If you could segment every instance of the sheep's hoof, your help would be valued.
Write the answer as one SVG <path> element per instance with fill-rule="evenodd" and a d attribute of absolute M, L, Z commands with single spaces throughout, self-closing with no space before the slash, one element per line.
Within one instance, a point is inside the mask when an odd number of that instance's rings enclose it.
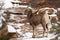
<path fill-rule="evenodd" d="M 41 38 L 43 38 L 43 36 L 38 37 Z"/>
<path fill-rule="evenodd" d="M 47 38 L 49 36 L 43 36 Z"/>
<path fill-rule="evenodd" d="M 35 36 L 32 36 L 32 38 L 35 38 Z"/>

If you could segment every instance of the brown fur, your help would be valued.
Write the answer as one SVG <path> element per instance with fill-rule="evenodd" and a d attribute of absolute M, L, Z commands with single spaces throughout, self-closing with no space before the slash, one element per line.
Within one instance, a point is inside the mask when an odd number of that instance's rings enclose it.
<path fill-rule="evenodd" d="M 43 12 L 39 11 L 39 13 L 38 10 L 34 13 L 33 14 L 31 9 L 28 9 L 24 12 L 27 13 L 28 21 L 30 22 L 30 26 L 31 24 L 33 28 L 33 37 L 35 37 L 35 29 L 37 25 L 42 24 L 44 30 L 43 34 L 44 32 L 45 34 L 46 28 L 48 29 L 48 27 L 47 27 L 44 19 L 43 18 L 43 17 L 45 13 L 45 11 Z M 38 14 L 36 13 L 38 12 Z M 44 37 L 44 34 L 43 35 Z"/>

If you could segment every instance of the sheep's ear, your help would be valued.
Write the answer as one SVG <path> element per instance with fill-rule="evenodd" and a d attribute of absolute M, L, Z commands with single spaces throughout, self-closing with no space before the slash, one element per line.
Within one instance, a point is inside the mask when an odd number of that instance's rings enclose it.
<path fill-rule="evenodd" d="M 33 13 L 31 12 L 29 12 L 27 16 L 30 18 L 32 17 Z"/>
<path fill-rule="evenodd" d="M 27 15 L 27 10 L 26 11 L 25 9 L 24 14 Z"/>
<path fill-rule="evenodd" d="M 27 14 L 30 16 L 32 16 L 32 11 L 31 11 Z"/>
<path fill-rule="evenodd" d="M 25 9 L 24 13 L 28 13 L 29 9 L 27 9 L 29 8 Z"/>

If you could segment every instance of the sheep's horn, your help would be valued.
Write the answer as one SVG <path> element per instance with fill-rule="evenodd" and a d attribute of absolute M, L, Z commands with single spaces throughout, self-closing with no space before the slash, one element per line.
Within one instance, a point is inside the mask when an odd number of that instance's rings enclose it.
<path fill-rule="evenodd" d="M 39 10 L 38 8 L 37 11 L 36 10 L 35 15 Z"/>

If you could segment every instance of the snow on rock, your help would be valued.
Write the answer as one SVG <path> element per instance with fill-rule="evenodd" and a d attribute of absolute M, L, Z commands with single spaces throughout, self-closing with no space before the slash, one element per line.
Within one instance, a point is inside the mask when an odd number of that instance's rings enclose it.
<path fill-rule="evenodd" d="M 60 11 L 60 8 L 57 8 L 58 11 Z"/>
<path fill-rule="evenodd" d="M 38 38 L 32 38 L 26 37 L 28 38 L 21 38 L 23 37 L 19 38 L 15 38 L 17 39 L 15 40 L 50 40 L 52 39 L 55 40 L 55 39 L 57 35 L 54 35 L 53 33 L 48 35 L 50 36 L 50 37 Z M 59 36 L 57 40 L 60 39 L 60 38 Z M 16 39 L 11 39 L 9 39 L 12 40 L 14 40 Z"/>
<path fill-rule="evenodd" d="M 57 21 L 58 24 L 60 24 L 60 21 Z"/>
<path fill-rule="evenodd" d="M 4 10 L 0 10 L 0 28 L 1 28 L 3 24 L 2 25 L 2 20 L 5 21 L 5 19 L 2 15 L 4 12 Z"/>
<path fill-rule="evenodd" d="M 0 28 L 1 28 L 3 24 L 2 23 L 2 19 L 0 19 Z"/>
<path fill-rule="evenodd" d="M 53 39 L 58 35 L 54 35 L 54 33 L 50 34 L 49 33 L 48 37 L 40 38 L 22 38 L 22 40 L 49 40 Z"/>
<path fill-rule="evenodd" d="M 13 7 L 12 2 L 11 4 L 11 0 L 5 0 L 4 3 L 3 9 L 4 8 L 9 8 Z"/>
<path fill-rule="evenodd" d="M 11 22 L 13 20 L 16 22 L 23 22 L 21 23 L 26 22 L 27 22 L 27 16 L 25 15 L 18 15 L 10 14 L 10 18 Z"/>
<path fill-rule="evenodd" d="M 26 32 L 24 36 L 24 38 L 32 38 L 33 33 L 27 32 Z"/>
<path fill-rule="evenodd" d="M 8 32 L 11 33 L 16 33 L 16 29 L 13 29 L 15 28 L 10 25 L 7 25 L 8 29 Z"/>
<path fill-rule="evenodd" d="M 23 27 L 24 23 L 20 24 L 22 23 L 12 23 L 10 22 L 6 24 L 13 26 L 15 28 L 20 29 L 21 27 L 22 25 Z"/>

